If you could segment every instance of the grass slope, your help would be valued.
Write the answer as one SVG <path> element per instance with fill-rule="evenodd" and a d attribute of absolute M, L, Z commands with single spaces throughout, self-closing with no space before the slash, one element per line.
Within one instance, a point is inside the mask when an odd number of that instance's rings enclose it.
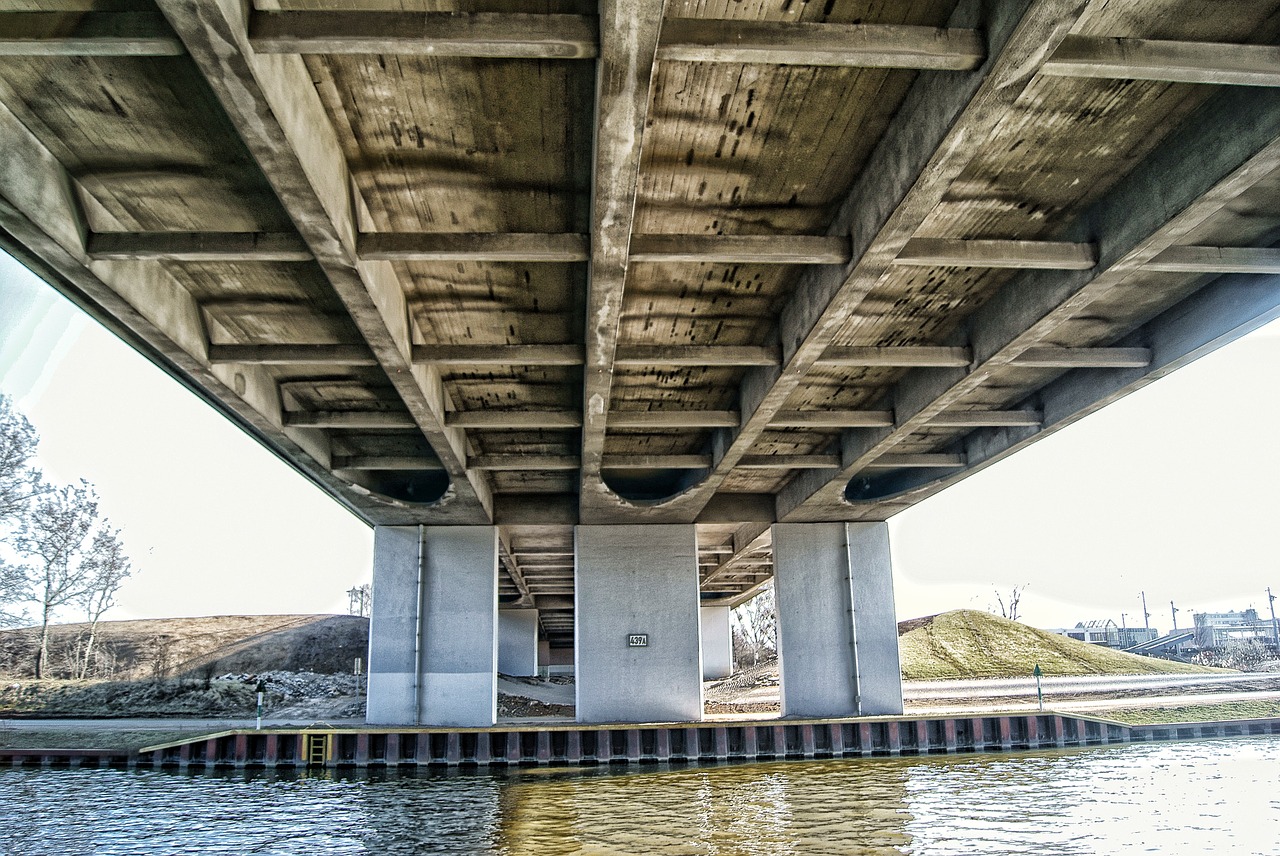
<path fill-rule="evenodd" d="M 367 658 L 368 619 L 344 615 L 277 615 L 269 616 L 222 616 L 101 622 L 97 646 L 115 657 L 115 679 L 149 678 L 158 671 L 171 676 L 191 675 L 210 665 L 217 673 L 280 670 L 350 673 L 355 657 Z M 30 674 L 38 644 L 37 628 L 0 631 L 0 676 L 22 676 Z M 50 643 L 50 676 L 62 676 L 65 653 L 87 630 L 85 624 L 53 625 Z M 159 671 L 155 667 L 157 658 L 163 661 Z"/>
<path fill-rule="evenodd" d="M 954 679 L 988 677 L 1022 677 L 1030 675 L 1038 663 L 1046 676 L 1089 675 L 1123 675 L 1169 673 L 1207 673 L 1221 670 L 1138 656 L 1084 643 L 983 612 L 970 610 L 957 610 L 922 619 L 916 619 L 901 623 L 899 640 L 903 677 L 908 680 Z"/>

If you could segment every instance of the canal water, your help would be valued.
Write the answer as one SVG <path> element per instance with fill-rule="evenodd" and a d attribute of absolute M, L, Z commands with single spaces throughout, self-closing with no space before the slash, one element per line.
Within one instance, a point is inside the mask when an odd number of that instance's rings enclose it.
<path fill-rule="evenodd" d="M 719 766 L 596 769 L 536 768 L 501 774 L 184 774 L 160 771 L 0 769 L 0 852 L 8 856 L 214 853 L 219 854 L 709 854 L 966 854 L 1280 854 L 1280 735 L 999 755 L 797 761 Z"/>

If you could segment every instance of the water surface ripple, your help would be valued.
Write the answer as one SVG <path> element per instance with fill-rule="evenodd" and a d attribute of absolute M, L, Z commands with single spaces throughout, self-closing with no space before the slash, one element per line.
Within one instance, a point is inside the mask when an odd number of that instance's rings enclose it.
<path fill-rule="evenodd" d="M 758 854 L 1202 854 L 1280 854 L 1280 736 L 1001 755 L 837 760 L 624 770 L 528 769 L 502 774 L 183 774 L 155 771 L 0 769 L 0 853 L 15 856 L 123 856 L 127 854 L 324 854 L 687 854 L 691 856 L 754 856 Z"/>

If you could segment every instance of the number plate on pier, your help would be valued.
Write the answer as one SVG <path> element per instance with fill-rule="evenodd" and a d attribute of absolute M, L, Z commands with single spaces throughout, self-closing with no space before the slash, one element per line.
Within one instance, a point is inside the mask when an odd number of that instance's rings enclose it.
<path fill-rule="evenodd" d="M 648 647 L 648 638 L 647 634 L 630 634 L 628 637 L 628 643 L 629 647 Z"/>

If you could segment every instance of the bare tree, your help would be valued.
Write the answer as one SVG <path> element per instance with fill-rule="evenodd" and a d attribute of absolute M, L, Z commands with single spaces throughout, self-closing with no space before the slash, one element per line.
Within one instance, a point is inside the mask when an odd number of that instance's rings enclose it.
<path fill-rule="evenodd" d="M 35 454 L 39 438 L 34 428 L 24 416 L 13 408 L 11 400 L 6 396 L 0 395 L 0 525 L 5 525 L 25 511 L 32 499 L 42 491 L 42 481 L 40 471 L 33 466 L 31 461 Z"/>
<path fill-rule="evenodd" d="M 86 543 L 98 519 L 97 495 L 86 481 L 78 486 L 67 486 L 43 493 L 20 524 L 16 545 L 18 552 L 30 561 L 27 578 L 29 587 L 41 609 L 40 642 L 35 665 L 35 678 L 43 677 L 48 658 L 49 624 L 56 609 L 84 596 L 92 573 L 86 565 Z"/>
<path fill-rule="evenodd" d="M 747 653 L 752 657 L 752 665 L 758 664 L 762 656 L 771 656 L 777 651 L 777 617 L 773 586 L 771 582 L 765 585 L 755 597 L 733 610 L 732 617 L 734 628 L 747 647 Z"/>
<path fill-rule="evenodd" d="M 26 623 L 27 617 L 24 611 L 11 611 L 8 605 L 30 600 L 30 593 L 26 567 L 7 563 L 0 556 L 0 628 L 15 626 Z"/>
<path fill-rule="evenodd" d="M 361 617 L 369 617 L 371 602 L 371 586 L 368 582 L 347 591 L 349 599 L 349 614 Z"/>
<path fill-rule="evenodd" d="M 1013 586 L 1008 597 L 1008 604 L 998 589 L 994 592 L 1001 616 L 1016 622 L 1019 617 L 1019 608 L 1022 595 L 1029 584 L 1025 584 Z"/>
<path fill-rule="evenodd" d="M 132 572 L 132 566 L 119 537 L 119 530 L 110 528 L 105 522 L 95 535 L 92 542 L 81 563 L 81 571 L 86 577 L 84 588 L 77 600 L 86 613 L 88 633 L 79 667 L 78 678 L 86 678 L 92 659 L 96 655 L 95 646 L 99 621 L 104 613 L 115 605 L 115 595 Z"/>
<path fill-rule="evenodd" d="M 7 396 L 0 395 L 0 542 L 8 543 L 14 526 L 29 507 L 33 500 L 43 490 L 40 472 L 31 463 L 40 439 L 29 421 L 15 409 Z M 27 619 L 24 612 L 10 611 L 9 605 L 29 600 L 30 594 L 27 578 L 28 569 L 11 561 L 13 555 L 0 552 L 0 627 L 11 626 L 22 623 Z"/>

